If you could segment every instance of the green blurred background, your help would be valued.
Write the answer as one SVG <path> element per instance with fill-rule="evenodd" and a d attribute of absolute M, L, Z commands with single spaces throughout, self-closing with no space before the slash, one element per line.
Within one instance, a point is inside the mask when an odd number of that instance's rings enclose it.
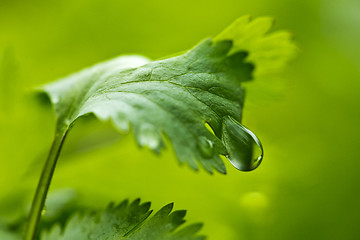
<path fill-rule="evenodd" d="M 264 162 L 257 170 L 247 173 L 237 171 L 227 162 L 228 175 L 209 175 L 205 171 L 195 172 L 186 166 L 179 166 L 170 147 L 159 157 L 148 150 L 138 148 L 132 135 L 122 136 L 113 131 L 109 125 L 92 120 L 84 120 L 74 128 L 66 142 L 51 187 L 52 192 L 62 188 L 75 189 L 81 206 L 101 207 L 112 201 L 140 197 L 144 201 L 152 201 L 155 210 L 174 200 L 176 209 L 189 209 L 187 219 L 191 222 L 203 221 L 205 225 L 202 231 L 210 240 L 265 239 L 360 239 L 359 153 L 360 119 L 359 97 L 360 85 L 360 1 L 356 0 L 250 0 L 224 0 L 192 1 L 138 0 L 128 1 L 112 0 L 50 1 L 0 0 L 0 214 L 3 220 L 15 222 L 31 199 L 54 132 L 54 116 L 50 106 L 40 107 L 31 94 L 32 88 L 64 76 L 87 66 L 121 54 L 138 53 L 155 59 L 188 49 L 204 38 L 215 35 L 237 18 L 245 14 L 256 16 L 270 15 L 276 18 L 275 29 L 289 29 L 294 35 L 301 52 L 284 72 L 248 84 L 248 90 L 243 123 L 258 135 L 265 148 Z"/>

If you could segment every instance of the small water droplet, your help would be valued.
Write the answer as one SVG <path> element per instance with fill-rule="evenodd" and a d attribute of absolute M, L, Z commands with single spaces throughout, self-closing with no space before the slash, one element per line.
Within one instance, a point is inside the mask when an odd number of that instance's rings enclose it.
<path fill-rule="evenodd" d="M 222 134 L 222 140 L 228 152 L 227 158 L 236 169 L 243 171 L 250 171 L 256 169 L 260 164 L 263 158 L 263 148 L 260 141 L 255 134 L 241 124 L 230 116 L 223 117 Z"/>
<path fill-rule="evenodd" d="M 162 138 L 160 134 L 153 125 L 149 124 L 144 124 L 140 127 L 138 139 L 140 147 L 141 146 L 147 146 L 151 149 L 157 152 L 161 151 L 160 150 L 164 145 Z"/>
<path fill-rule="evenodd" d="M 41 215 L 44 215 L 45 214 L 47 210 L 46 206 L 44 206 L 41 212 Z"/>
<path fill-rule="evenodd" d="M 53 96 L 52 99 L 53 104 L 57 104 L 59 101 L 59 97 L 57 96 Z"/>
<path fill-rule="evenodd" d="M 112 118 L 114 124 L 117 129 L 126 133 L 129 132 L 130 126 L 129 127 L 129 122 L 127 117 L 124 113 L 120 112 L 119 113 L 115 113 L 117 114 Z"/>
<path fill-rule="evenodd" d="M 205 137 L 203 136 L 202 136 L 198 138 L 198 142 L 197 145 L 200 152 L 205 158 L 209 158 L 213 156 L 214 152 L 213 142 Z"/>

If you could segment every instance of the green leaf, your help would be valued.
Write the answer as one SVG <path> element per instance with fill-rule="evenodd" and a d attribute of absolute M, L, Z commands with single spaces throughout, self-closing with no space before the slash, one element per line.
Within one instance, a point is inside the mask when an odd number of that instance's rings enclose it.
<path fill-rule="evenodd" d="M 235 152 L 249 151 L 238 147 L 237 143 L 241 146 L 253 147 L 253 145 L 245 145 L 238 142 L 243 138 L 238 138 L 225 144 L 222 135 L 224 120 L 230 117 L 234 120 L 227 122 L 239 130 L 233 132 L 244 132 L 250 139 L 255 135 L 245 131 L 240 124 L 244 102 L 244 90 L 241 86 L 242 82 L 251 80 L 254 70 L 254 65 L 262 71 L 269 70 L 284 64 L 289 58 L 290 54 L 273 54 L 279 52 L 285 52 L 293 46 L 288 40 L 275 34 L 264 35 L 269 27 L 269 20 L 260 19 L 249 23 L 247 18 L 241 18 L 213 40 L 208 38 L 189 51 L 182 55 L 164 60 L 151 62 L 146 58 L 138 56 L 123 56 L 101 63 L 46 86 L 42 89 L 49 95 L 54 106 L 57 119 L 57 132 L 66 132 L 79 117 L 89 114 L 93 114 L 103 121 L 112 121 L 115 127 L 124 132 L 128 132 L 131 126 L 139 146 L 147 146 L 158 153 L 164 146 L 163 136 L 169 138 L 180 162 L 186 162 L 196 170 L 199 162 L 210 174 L 214 168 L 222 173 L 226 172 L 225 165 L 218 155 L 225 155 L 230 159 L 240 156 L 251 156 L 251 154 L 239 154 Z M 256 168 L 261 161 L 256 166 L 251 158 L 240 158 L 233 161 L 242 164 L 233 164 L 240 170 L 251 170 Z M 229 152 L 235 153 L 232 157 Z M 209 132 L 207 125 L 211 128 Z"/>
<path fill-rule="evenodd" d="M 185 222 L 184 217 L 187 212 L 183 210 L 171 212 L 173 208 L 173 204 L 168 204 L 160 210 L 151 218 L 147 219 L 151 213 L 149 202 L 141 204 L 139 199 L 138 199 L 129 204 L 127 199 L 118 205 L 111 204 L 103 211 L 95 212 L 84 216 L 76 215 L 69 221 L 64 230 L 61 230 L 60 226 L 56 225 L 48 232 L 43 232 L 41 240 L 79 240 L 86 239 L 90 240 L 115 239 L 121 239 L 138 240 L 142 239 L 153 240 L 202 240 L 206 238 L 197 234 L 203 224 L 193 224 L 179 230 L 176 229 Z"/>
<path fill-rule="evenodd" d="M 227 39 L 232 39 L 234 44 L 230 54 L 241 50 L 249 53 L 247 61 L 254 63 L 256 67 L 255 75 L 261 75 L 277 71 L 283 68 L 287 63 L 291 59 L 295 56 L 298 51 L 297 47 L 292 40 L 292 33 L 285 31 L 277 31 L 272 33 L 268 33 L 275 21 L 273 17 L 261 17 L 257 18 L 252 21 L 250 16 L 245 16 L 238 19 L 215 38 L 216 42 Z"/>

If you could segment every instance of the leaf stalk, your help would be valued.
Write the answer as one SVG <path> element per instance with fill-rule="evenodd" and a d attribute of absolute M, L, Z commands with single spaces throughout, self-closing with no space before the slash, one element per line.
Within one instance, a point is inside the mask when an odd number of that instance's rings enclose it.
<path fill-rule="evenodd" d="M 35 194 L 33 200 L 29 216 L 26 226 L 24 234 L 24 240 L 35 240 L 38 232 L 39 224 L 41 216 L 43 211 L 46 198 L 52 178 L 58 158 L 69 128 L 65 128 L 65 131 L 56 131 L 52 145 L 46 161 L 43 168 L 41 176 L 39 180 Z"/>

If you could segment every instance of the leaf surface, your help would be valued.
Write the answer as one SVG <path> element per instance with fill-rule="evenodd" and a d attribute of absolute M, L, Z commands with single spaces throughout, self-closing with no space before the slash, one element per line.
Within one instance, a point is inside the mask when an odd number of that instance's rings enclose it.
<path fill-rule="evenodd" d="M 244 131 L 240 123 L 244 104 L 244 90 L 241 83 L 252 79 L 255 67 L 262 72 L 280 67 L 289 59 L 294 47 L 288 38 L 274 34 L 264 35 L 271 26 L 272 19 L 266 18 L 249 22 L 249 18 L 245 17 L 240 19 L 214 39 L 206 39 L 185 54 L 167 59 L 153 62 L 141 56 L 123 56 L 101 63 L 53 83 L 46 85 L 43 89 L 49 96 L 54 106 L 57 119 L 57 132 L 63 132 L 70 128 L 79 117 L 89 114 L 94 114 L 101 120 L 113 122 L 116 128 L 127 133 L 131 127 L 139 146 L 147 146 L 158 153 L 164 146 L 163 136 L 169 138 L 180 162 L 186 162 L 196 170 L 199 162 L 210 173 L 215 169 L 223 174 L 227 171 L 219 155 L 226 155 L 230 160 L 229 152 L 248 151 L 237 146 L 237 140 L 224 142 L 222 135 L 224 119 L 232 118 L 231 124 L 240 131 Z M 255 165 L 252 157 L 236 159 L 240 170 L 251 170 L 256 168 L 261 161 Z M 235 154 L 233 156 L 251 156 L 248 154 Z M 239 146 L 254 147 L 251 145 L 239 144 Z M 254 137 L 244 132 L 250 140 Z M 206 125 L 210 126 L 210 132 Z"/>
<path fill-rule="evenodd" d="M 150 203 L 146 203 L 140 204 L 140 200 L 138 199 L 129 204 L 127 199 L 118 205 L 111 204 L 103 211 L 95 212 L 84 216 L 76 215 L 68 222 L 64 230 L 61 229 L 59 225 L 55 225 L 51 230 L 42 234 L 41 240 L 80 240 L 84 239 L 91 240 L 119 239 L 138 240 L 142 239 L 155 240 L 203 240 L 206 238 L 197 234 L 203 224 L 193 224 L 179 230 L 176 229 L 185 222 L 184 217 L 187 211 L 181 210 L 172 212 L 173 204 L 169 204 L 158 211 L 155 215 L 148 219 L 152 211 L 150 210 Z"/>

